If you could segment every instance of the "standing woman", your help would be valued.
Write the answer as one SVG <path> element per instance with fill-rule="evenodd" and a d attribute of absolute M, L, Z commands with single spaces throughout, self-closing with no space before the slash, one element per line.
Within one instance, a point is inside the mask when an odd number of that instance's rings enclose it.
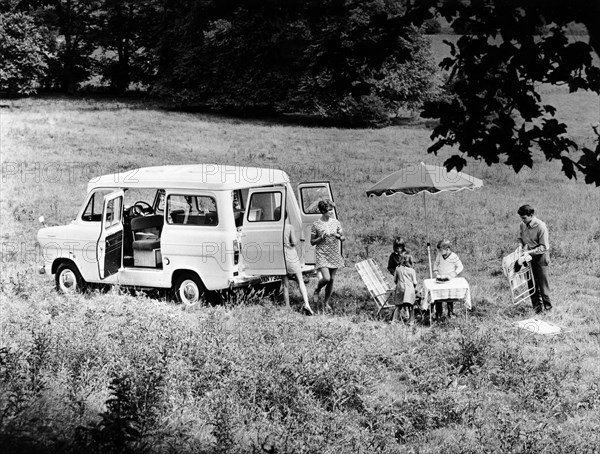
<path fill-rule="evenodd" d="M 296 237 L 294 233 L 294 229 L 288 221 L 288 215 L 286 210 L 285 216 L 284 235 L 284 251 L 286 263 L 286 268 L 287 274 L 282 278 L 283 290 L 283 294 L 285 302 L 288 307 L 290 306 L 289 297 L 289 274 L 295 275 L 304 303 L 302 309 L 302 313 L 306 315 L 314 315 L 309 303 L 307 291 L 305 284 L 303 280 L 301 264 L 296 247 L 297 243 Z"/>
<path fill-rule="evenodd" d="M 321 273 L 322 277 L 318 282 L 314 295 L 314 303 L 318 304 L 320 290 L 325 286 L 325 296 L 323 302 L 323 309 L 332 310 L 328 303 L 331 296 L 335 276 L 337 269 L 344 266 L 344 261 L 340 253 L 339 243 L 345 240 L 340 222 L 333 217 L 333 210 L 335 205 L 330 200 L 323 200 L 318 203 L 318 208 L 322 216 L 313 223 L 311 230 L 311 245 L 315 245 L 316 267 Z"/>

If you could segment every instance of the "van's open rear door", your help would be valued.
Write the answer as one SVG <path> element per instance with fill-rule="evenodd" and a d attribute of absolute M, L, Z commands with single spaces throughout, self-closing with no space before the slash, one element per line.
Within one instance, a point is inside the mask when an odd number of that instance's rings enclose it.
<path fill-rule="evenodd" d="M 310 241 L 312 224 L 322 216 L 318 209 L 318 202 L 322 200 L 329 200 L 334 201 L 329 182 L 304 182 L 299 184 L 297 188 L 298 194 L 298 201 L 300 205 L 302 220 L 302 226 L 304 238 L 307 239 L 303 242 L 304 248 L 304 262 L 308 265 L 315 265 L 315 246 L 311 246 Z M 334 207 L 335 218 L 337 219 L 337 212 Z"/>
<path fill-rule="evenodd" d="M 97 260 L 100 280 L 118 272 L 122 265 L 123 247 L 123 212 L 124 190 L 118 190 L 108 194 L 104 197 L 100 236 L 96 246 L 97 256 Z"/>
<path fill-rule="evenodd" d="M 251 275 L 282 275 L 286 274 L 285 258 L 284 254 L 283 237 L 285 219 L 286 187 L 276 187 L 249 189 L 248 200 L 242 231 L 241 242 L 241 253 L 244 272 Z"/>

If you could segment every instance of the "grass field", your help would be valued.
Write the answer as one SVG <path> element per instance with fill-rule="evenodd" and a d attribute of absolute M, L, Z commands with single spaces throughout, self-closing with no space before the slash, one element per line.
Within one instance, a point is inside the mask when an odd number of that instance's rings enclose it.
<path fill-rule="evenodd" d="M 428 126 L 414 117 L 403 125 L 377 130 L 346 130 L 164 111 L 149 103 L 91 99 L 36 98 L 11 101 L 0 111 L 2 256 L 0 298 L 0 444 L 3 452 L 315 452 L 456 452 L 599 452 L 600 388 L 600 229 L 598 189 L 562 177 L 559 164 L 536 156 L 534 169 L 516 175 L 508 168 L 470 161 L 466 172 L 484 180 L 484 188 L 475 192 L 445 193 L 427 198 L 430 241 L 448 237 L 462 259 L 473 294 L 474 312 L 443 324 L 410 328 L 373 319 L 373 304 L 352 265 L 367 256 L 386 262 L 394 235 L 405 236 L 416 259 L 419 278 L 427 276 L 426 239 L 422 196 L 366 199 L 365 189 L 404 163 L 441 163 L 450 154 L 427 156 Z M 244 304 L 186 308 L 164 298 L 110 291 L 76 296 L 56 295 L 51 277 L 37 275 L 39 258 L 35 240 L 40 214 L 53 224 L 72 220 L 84 196 L 87 181 L 97 175 L 144 165 L 215 163 L 280 167 L 293 181 L 330 180 L 348 240 L 345 247 L 347 267 L 339 271 L 333 298 L 334 314 L 307 318 L 269 299 L 248 297 Z M 531 203 L 549 228 L 552 252 L 551 283 L 555 310 L 545 318 L 566 328 L 566 334 L 549 338 L 516 330 L 511 323 L 533 316 L 528 305 L 513 306 L 499 260 L 514 248 L 519 219 L 515 210 L 524 203 Z M 560 88 L 542 87 L 543 97 L 559 107 L 558 116 L 569 124 L 575 141 L 592 147 L 591 125 L 600 119 L 598 96 L 568 93 Z M 293 303 L 301 300 L 294 287 Z"/>

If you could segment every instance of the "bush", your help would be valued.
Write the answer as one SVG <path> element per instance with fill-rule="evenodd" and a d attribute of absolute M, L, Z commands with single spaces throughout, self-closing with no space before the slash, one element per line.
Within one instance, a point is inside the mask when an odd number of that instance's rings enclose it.
<path fill-rule="evenodd" d="M 0 91 L 5 91 L 10 95 L 26 95 L 35 93 L 48 73 L 49 64 L 55 57 L 53 50 L 52 38 L 46 28 L 37 26 L 31 16 L 21 12 L 0 13 L 0 60 L 2 64 L 0 68 Z"/>

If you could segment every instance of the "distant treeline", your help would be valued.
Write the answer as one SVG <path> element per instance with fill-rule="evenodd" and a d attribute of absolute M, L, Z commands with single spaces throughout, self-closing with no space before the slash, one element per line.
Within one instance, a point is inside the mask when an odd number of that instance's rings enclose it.
<path fill-rule="evenodd" d="M 432 18 L 417 30 L 405 18 L 403 2 L 374 0 L 71 0 L 0 1 L 0 91 L 10 95 L 24 95 L 42 91 L 58 91 L 73 94 L 92 86 L 119 95 L 135 89 L 178 105 L 266 113 L 288 112 L 317 114 L 354 123 L 384 124 L 400 109 L 414 109 L 436 96 L 436 69 L 425 34 L 440 32 L 440 24 Z"/>

